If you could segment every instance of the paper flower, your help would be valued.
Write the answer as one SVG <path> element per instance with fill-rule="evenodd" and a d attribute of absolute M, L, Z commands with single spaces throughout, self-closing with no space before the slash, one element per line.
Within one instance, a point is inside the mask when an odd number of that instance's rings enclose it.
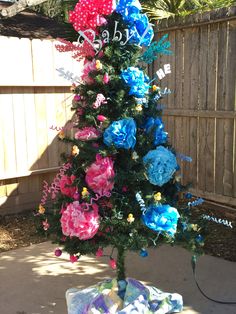
<path fill-rule="evenodd" d="M 69 22 L 73 24 L 74 29 L 77 31 L 83 31 L 87 29 L 97 30 L 96 29 L 98 25 L 99 26 L 103 25 L 106 21 L 103 15 L 108 15 L 112 13 L 114 9 L 115 2 L 112 0 L 80 0 L 76 5 L 74 9 L 74 11 L 70 11 L 69 16 Z"/>
<path fill-rule="evenodd" d="M 128 20 L 134 21 L 135 17 L 135 13 L 136 14 L 140 12 L 142 8 L 140 2 L 137 0 L 119 0 L 116 7 L 116 12 L 120 13 L 125 21 L 130 21 Z"/>
<path fill-rule="evenodd" d="M 107 146 L 111 146 L 113 143 L 116 148 L 122 148 L 127 149 L 134 148 L 134 147 L 136 143 L 136 124 L 133 118 L 126 118 L 121 120 L 115 121 L 106 129 L 103 136 L 104 142 Z"/>
<path fill-rule="evenodd" d="M 145 225 L 149 228 L 155 231 L 160 232 L 166 232 L 173 237 L 176 232 L 178 219 L 180 216 L 176 208 L 172 207 L 168 204 L 164 205 L 152 204 L 152 205 L 148 207 L 146 212 L 142 215 L 142 219 Z"/>
<path fill-rule="evenodd" d="M 84 211 L 83 204 L 81 204 L 77 201 L 69 204 L 63 212 L 60 220 L 63 234 L 67 236 L 73 236 L 77 237 L 81 240 L 85 240 L 93 238 L 97 231 L 99 227 L 99 220 L 98 207 L 94 202 L 92 206 L 92 210 L 88 211 Z"/>
<path fill-rule="evenodd" d="M 69 176 L 65 175 L 63 175 L 60 180 L 60 189 L 61 193 L 69 197 L 73 197 L 76 191 L 76 187 L 72 185 L 76 177 L 73 175 Z"/>
<path fill-rule="evenodd" d="M 148 46 L 151 42 L 154 36 L 154 31 L 150 24 L 149 26 L 148 18 L 145 14 L 141 14 L 141 9 L 142 9 L 141 5 L 138 0 L 120 0 L 117 5 L 116 9 L 116 13 L 117 12 L 121 14 L 124 21 L 128 23 L 130 27 L 129 29 L 131 38 L 130 42 L 141 45 L 146 46 Z"/>
<path fill-rule="evenodd" d="M 148 134 L 149 133 L 154 129 L 154 145 L 158 145 L 163 144 L 167 142 L 168 134 L 168 133 L 164 131 L 164 123 L 163 123 L 161 118 L 157 118 L 149 117 L 146 121 L 144 127 L 144 128 Z"/>
<path fill-rule="evenodd" d="M 131 38 L 130 43 L 139 44 L 137 45 L 144 46 L 149 46 L 154 36 L 154 32 L 153 29 L 149 23 L 148 18 L 146 14 L 138 14 L 138 16 L 134 24 L 130 29 L 130 33 L 134 35 Z"/>
<path fill-rule="evenodd" d="M 145 75 L 143 71 L 136 67 L 129 67 L 129 68 L 121 72 L 121 77 L 130 88 L 129 95 L 132 95 L 138 98 L 142 98 L 148 93 L 149 87 L 149 76 Z"/>
<path fill-rule="evenodd" d="M 177 168 L 177 163 L 175 155 L 169 150 L 166 148 L 162 146 L 158 146 L 155 150 L 152 150 L 147 153 L 143 158 L 144 165 L 146 166 L 147 171 L 147 175 L 150 182 L 151 183 L 155 185 L 161 186 L 168 182 L 171 179 Z"/>
<path fill-rule="evenodd" d="M 79 129 L 75 134 L 75 139 L 82 141 L 92 140 L 96 139 L 100 136 L 100 132 L 94 127 L 84 127 L 83 129 Z"/>
<path fill-rule="evenodd" d="M 96 157 L 96 161 L 90 165 L 91 166 L 87 169 L 86 174 L 85 180 L 88 185 L 94 192 L 99 194 L 102 195 L 108 193 L 113 189 L 114 185 L 114 179 L 115 175 L 113 167 L 113 162 L 111 158 L 107 157 L 103 158 L 101 155 L 97 154 Z"/>

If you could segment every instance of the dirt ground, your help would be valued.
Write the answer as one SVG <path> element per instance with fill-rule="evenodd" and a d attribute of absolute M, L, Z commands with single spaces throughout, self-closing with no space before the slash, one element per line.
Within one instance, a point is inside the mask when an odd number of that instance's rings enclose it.
<path fill-rule="evenodd" d="M 208 235 L 205 241 L 204 250 L 206 254 L 212 255 L 236 262 L 236 210 L 221 211 L 212 209 L 195 209 L 195 213 L 196 217 L 204 214 L 223 219 L 227 219 L 232 224 L 233 228 L 228 227 L 214 222 L 207 222 L 207 229 Z M 25 213 L 6 216 L 0 216 L 0 252 L 3 252 L 21 247 L 29 246 L 33 244 L 40 243 L 47 240 L 46 238 L 38 234 L 34 222 L 34 217 L 32 212 L 25 212 Z"/>

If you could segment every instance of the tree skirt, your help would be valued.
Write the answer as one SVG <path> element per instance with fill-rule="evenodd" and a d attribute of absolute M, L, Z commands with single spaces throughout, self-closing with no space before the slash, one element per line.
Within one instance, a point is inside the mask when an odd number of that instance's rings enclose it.
<path fill-rule="evenodd" d="M 173 294 L 164 292 L 154 287 L 144 285 L 135 279 L 127 278 L 126 281 L 127 285 L 122 300 L 118 295 L 118 285 L 116 280 L 109 279 L 88 288 L 80 290 L 73 288 L 66 291 L 66 297 L 68 312 L 68 314 L 100 314 L 98 313 L 111 314 L 115 313 L 122 314 L 133 314 L 137 313 L 142 314 L 154 313 L 158 314 L 173 313 L 177 313 L 183 311 L 183 303 L 182 296 L 176 293 Z"/>

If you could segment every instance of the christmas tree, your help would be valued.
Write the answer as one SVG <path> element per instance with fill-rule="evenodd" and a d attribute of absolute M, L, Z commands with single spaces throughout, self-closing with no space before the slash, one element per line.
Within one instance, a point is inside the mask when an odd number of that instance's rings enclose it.
<path fill-rule="evenodd" d="M 138 0 L 120 0 L 116 3 L 111 0 L 81 0 L 70 14 L 70 21 L 79 35 L 77 43 L 71 43 L 64 40 L 56 47 L 61 51 L 72 51 L 75 59 L 84 61 L 83 73 L 80 84 L 73 86 L 74 99 L 71 106 L 77 118 L 73 138 L 68 137 L 61 131 L 60 140 L 71 143 L 71 154 L 63 154 L 64 163 L 52 185 L 44 187 L 44 197 L 39 207 L 38 216 L 45 232 L 68 253 L 72 262 L 76 262 L 81 255 L 92 254 L 102 256 L 104 247 L 111 247 L 111 253 L 107 261 L 112 268 L 117 270 L 117 280 L 125 280 L 125 256 L 127 251 L 137 251 L 142 258 L 148 255 L 148 248 L 157 246 L 163 243 L 180 244 L 193 251 L 194 256 L 200 253 L 203 242 L 199 226 L 191 221 L 191 208 L 202 200 L 193 201 L 192 196 L 180 182 L 177 154 L 168 141 L 168 134 L 163 123 L 161 102 L 167 91 L 160 88 L 160 79 L 171 72 L 171 67 L 168 63 L 157 74 L 155 78 L 149 78 L 145 72 L 148 64 L 152 63 L 161 54 L 170 54 L 170 44 L 165 36 L 158 42 L 152 42 L 154 31 L 142 9 Z M 62 250 L 56 249 L 55 254 L 60 255 Z"/>

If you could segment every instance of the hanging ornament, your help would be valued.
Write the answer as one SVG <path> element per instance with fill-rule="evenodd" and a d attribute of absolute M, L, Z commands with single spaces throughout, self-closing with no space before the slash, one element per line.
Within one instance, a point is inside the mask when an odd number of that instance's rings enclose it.
<path fill-rule="evenodd" d="M 103 66 L 101 62 L 99 61 L 101 60 L 96 60 L 96 69 L 99 70 L 97 71 L 102 70 Z"/>
<path fill-rule="evenodd" d="M 73 99 L 76 103 L 77 102 L 81 100 L 81 96 L 77 94 L 76 94 Z"/>
<path fill-rule="evenodd" d="M 160 201 L 162 197 L 160 192 L 156 192 L 158 193 L 154 194 L 154 200 L 158 202 L 159 201 Z"/>
<path fill-rule="evenodd" d="M 80 150 L 79 149 L 77 145 L 74 145 L 72 148 L 72 153 L 71 151 L 72 156 L 77 156 L 78 155 Z"/>
<path fill-rule="evenodd" d="M 143 106 L 141 104 L 137 104 L 139 105 L 136 105 L 135 110 L 139 112 L 141 112 L 143 110 Z"/>
<path fill-rule="evenodd" d="M 108 84 L 110 80 L 108 73 L 105 73 L 103 79 L 104 84 Z"/>
<path fill-rule="evenodd" d="M 65 138 L 65 134 L 64 130 L 61 130 L 59 133 L 58 138 L 59 136 L 59 139 L 63 140 Z"/>
<path fill-rule="evenodd" d="M 45 213 L 45 209 L 42 205 L 41 203 L 39 206 L 38 213 L 40 214 L 44 214 Z"/>
<path fill-rule="evenodd" d="M 148 252 L 144 249 L 141 249 L 140 253 L 138 254 L 142 257 L 147 257 L 148 256 Z"/>
<path fill-rule="evenodd" d="M 57 256 L 58 257 L 62 255 L 62 251 L 58 248 L 54 251 L 55 256 Z"/>
<path fill-rule="evenodd" d="M 130 213 L 128 216 L 127 220 L 129 223 L 133 223 L 135 219 L 133 216 L 134 215 Z"/>
<path fill-rule="evenodd" d="M 74 263 L 78 261 L 78 257 L 74 255 L 70 255 L 70 259 L 71 263 Z"/>
<path fill-rule="evenodd" d="M 109 265 L 114 271 L 117 267 L 116 260 L 112 258 L 110 258 Z"/>
<path fill-rule="evenodd" d="M 102 248 L 98 248 L 97 253 L 96 251 L 96 255 L 97 259 L 98 257 L 102 257 L 103 255 L 103 249 Z"/>
<path fill-rule="evenodd" d="M 82 189 L 81 195 L 83 199 L 86 198 L 89 194 L 89 193 L 86 187 L 83 187 L 83 191 Z"/>

